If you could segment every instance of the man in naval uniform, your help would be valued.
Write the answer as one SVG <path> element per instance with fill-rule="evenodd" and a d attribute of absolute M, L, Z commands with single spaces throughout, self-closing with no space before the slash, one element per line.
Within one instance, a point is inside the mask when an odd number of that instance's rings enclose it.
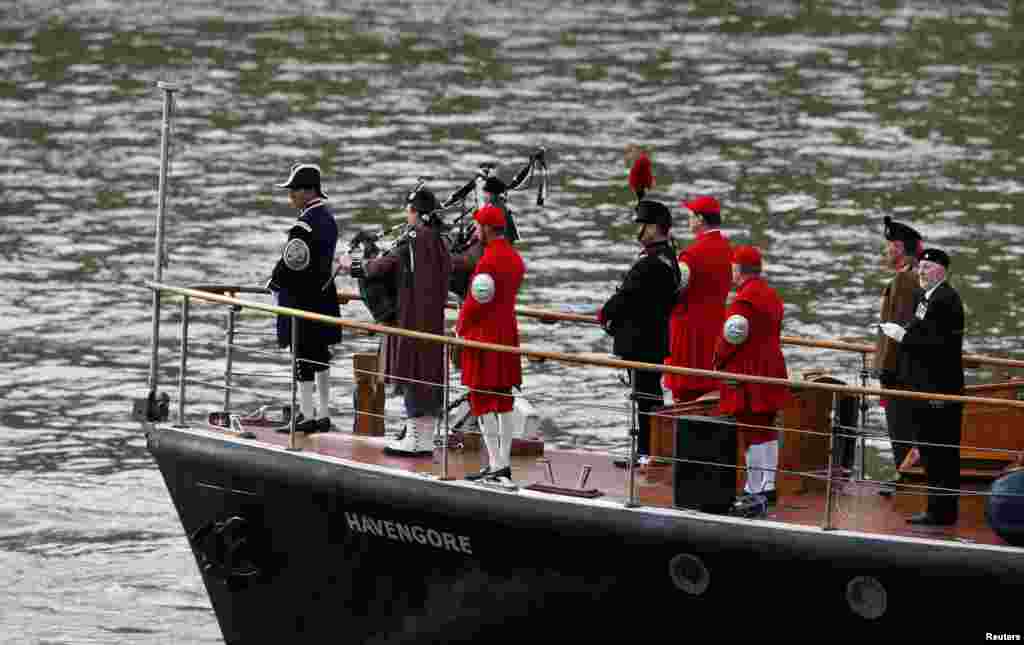
<path fill-rule="evenodd" d="M 398 300 L 397 325 L 402 328 L 443 335 L 451 260 L 440 230 L 442 220 L 437 212 L 439 204 L 433 193 L 425 188 L 421 188 L 406 198 L 406 218 L 411 230 L 394 251 L 363 262 L 343 254 L 338 263 L 355 278 L 380 278 L 385 276 L 395 281 Z M 389 336 L 386 340 L 385 374 L 397 382 L 397 390 L 403 395 L 407 420 L 403 433 L 385 448 L 385 452 L 402 456 L 419 456 L 432 455 L 435 424 L 443 406 L 443 386 L 445 377 L 444 346 L 438 343 L 401 336 Z"/>
<path fill-rule="evenodd" d="M 599 311 L 598 319 L 605 331 L 613 336 L 613 353 L 626 360 L 662 364 L 669 352 L 668 332 L 670 315 L 676 301 L 680 277 L 674 249 L 668 241 L 672 218 L 668 206 L 653 200 L 640 200 L 635 210 L 634 223 L 639 224 L 637 240 L 641 247 L 639 257 L 626 273 L 620 286 Z M 637 419 L 637 449 L 639 466 L 648 463 L 650 454 L 651 412 L 664 403 L 660 372 L 638 369 L 629 371 L 636 395 Z M 617 467 L 629 466 L 627 458 L 614 460 Z"/>
<path fill-rule="evenodd" d="M 887 215 L 884 219 L 884 236 L 886 241 L 885 260 L 886 267 L 893 272 L 893 276 L 883 289 L 880 310 L 880 323 L 890 322 L 905 325 L 912 320 L 914 311 L 914 299 L 920 285 L 916 271 L 918 254 L 923 250 L 921 235 L 910 226 L 896 222 Z M 910 450 L 914 435 L 913 423 L 909 416 L 913 402 L 909 399 L 894 398 L 885 400 L 887 430 L 891 441 L 896 469 L 902 464 Z M 898 343 L 879 331 L 873 362 L 873 371 L 884 389 L 907 389 L 899 380 L 897 373 Z M 887 497 L 894 491 L 889 485 L 880 489 L 879 493 Z M 898 483 L 900 478 L 898 472 L 893 483 Z"/>
<path fill-rule="evenodd" d="M 881 332 L 899 344 L 898 377 L 903 385 L 915 391 L 962 395 L 964 391 L 964 377 L 962 355 L 965 316 L 962 302 L 958 293 L 946 280 L 950 259 L 946 253 L 938 249 L 925 249 L 921 254 L 917 272 L 921 289 L 915 298 L 913 319 L 905 326 L 892 322 L 880 323 Z M 908 523 L 924 525 L 953 525 L 958 520 L 958 492 L 960 485 L 960 449 L 963 403 L 912 400 L 910 413 L 911 421 L 916 429 L 921 461 L 930 489 L 927 510 L 909 518 Z"/>
<path fill-rule="evenodd" d="M 338 234 L 336 221 L 326 202 L 327 197 L 321 186 L 321 170 L 316 164 L 299 163 L 292 166 L 288 179 L 277 187 L 288 189 L 290 205 L 299 211 L 298 217 L 289 228 L 286 241 L 267 286 L 274 294 L 277 305 L 338 317 L 340 311 L 332 269 Z M 296 377 L 299 387 L 301 420 L 295 425 L 298 432 L 321 432 L 331 430 L 329 410 L 329 365 L 331 357 L 330 346 L 341 341 L 341 330 L 338 326 L 298 319 Z M 277 334 L 279 347 L 285 348 L 291 345 L 291 317 L 282 315 L 277 317 Z M 314 380 L 319 394 L 319 407 L 313 405 Z"/>
<path fill-rule="evenodd" d="M 475 265 L 466 297 L 460 309 L 455 333 L 462 339 L 519 347 L 518 325 L 515 310 L 517 294 L 525 273 L 525 266 L 521 257 L 505 236 L 506 219 L 502 209 L 492 204 L 486 204 L 473 214 L 477 235 L 484 247 L 483 255 Z M 479 422 L 489 460 L 479 472 L 466 476 L 471 480 L 486 479 L 507 485 L 511 484 L 511 449 L 514 429 L 512 388 L 522 384 L 521 357 L 516 354 L 465 347 L 461 353 L 462 383 L 469 388 L 470 412 Z"/>
<path fill-rule="evenodd" d="M 731 261 L 732 253 L 728 240 L 720 231 L 721 214 L 719 201 L 712 196 L 699 196 L 681 204 L 689 219 L 689 227 L 694 236 L 694 242 L 679 254 L 678 261 L 681 279 L 679 293 L 670 322 L 670 357 L 664 362 L 669 365 L 707 370 L 712 370 L 715 342 L 721 332 L 725 318 L 726 300 L 732 285 Z M 671 374 L 664 374 L 664 384 L 672 393 L 674 402 L 681 403 L 693 400 L 718 388 L 718 382 L 712 378 Z"/>
<path fill-rule="evenodd" d="M 755 246 L 740 246 L 733 249 L 732 268 L 733 281 L 737 289 L 736 296 L 727 311 L 725 321 L 715 347 L 714 369 L 730 373 L 788 379 L 786 364 L 781 349 L 781 331 L 784 303 L 762 275 L 762 255 Z M 720 413 L 736 418 L 739 444 L 745 455 L 747 469 L 744 490 L 748 495 L 763 495 L 769 504 L 775 501 L 775 478 L 778 460 L 778 432 L 772 429 L 777 412 L 785 406 L 791 396 L 787 385 L 721 381 L 720 388 Z"/>

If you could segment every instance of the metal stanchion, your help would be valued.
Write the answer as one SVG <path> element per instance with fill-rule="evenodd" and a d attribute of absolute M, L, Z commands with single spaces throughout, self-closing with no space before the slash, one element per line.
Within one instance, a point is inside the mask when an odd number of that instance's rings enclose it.
<path fill-rule="evenodd" d="M 241 309 L 233 305 L 229 307 L 227 317 L 227 328 L 225 334 L 225 361 L 224 384 L 225 385 L 223 410 L 227 416 L 230 412 L 233 360 L 233 354 L 232 349 L 235 336 L 235 331 L 236 311 Z"/>
<path fill-rule="evenodd" d="M 182 317 L 181 324 L 181 338 L 179 371 L 178 396 L 177 427 L 185 428 L 185 389 L 188 348 L 188 333 L 190 298 L 187 296 L 183 296 L 181 313 Z"/>
<path fill-rule="evenodd" d="M 451 479 L 448 472 L 448 465 L 449 421 L 450 383 L 449 377 L 450 357 L 450 347 L 446 342 L 444 345 L 444 378 L 443 401 L 443 419 L 442 458 L 440 480 L 447 480 Z"/>
<path fill-rule="evenodd" d="M 297 451 L 301 450 L 296 441 L 297 396 L 297 381 L 298 361 L 297 357 L 298 327 L 300 319 L 291 316 L 291 367 L 292 371 L 291 384 L 291 405 L 288 450 Z"/>
<path fill-rule="evenodd" d="M 859 479 L 863 482 L 866 478 L 866 441 L 865 433 L 867 412 L 868 408 L 867 395 L 861 393 L 860 398 L 860 414 L 858 420 L 858 429 L 860 449 L 860 475 Z M 862 364 L 862 368 L 860 373 L 861 381 L 861 387 L 867 388 L 867 383 L 870 373 L 867 363 L 867 352 L 861 352 Z"/>
<path fill-rule="evenodd" d="M 636 370 L 630 370 L 631 381 L 630 408 L 630 450 L 627 465 L 627 472 L 628 490 L 626 507 L 634 507 L 639 505 L 636 498 L 635 483 L 635 466 L 638 436 L 637 407 Z"/>
<path fill-rule="evenodd" d="M 836 428 L 838 424 L 838 393 L 833 393 L 833 404 L 832 425 L 830 434 L 826 489 L 825 512 L 822 530 L 833 530 L 832 521 L 833 468 L 834 466 L 835 436 Z"/>

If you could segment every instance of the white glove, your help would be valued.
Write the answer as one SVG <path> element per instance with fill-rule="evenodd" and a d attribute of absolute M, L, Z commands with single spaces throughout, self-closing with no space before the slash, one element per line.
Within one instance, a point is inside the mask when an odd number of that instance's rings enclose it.
<path fill-rule="evenodd" d="M 883 334 L 891 338 L 897 342 L 901 342 L 906 333 L 905 329 L 899 325 L 889 322 L 879 324 L 879 327 Z"/>

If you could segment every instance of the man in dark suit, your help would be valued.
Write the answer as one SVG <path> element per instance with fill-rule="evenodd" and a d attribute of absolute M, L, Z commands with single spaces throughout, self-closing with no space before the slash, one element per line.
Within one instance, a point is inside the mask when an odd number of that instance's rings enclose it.
<path fill-rule="evenodd" d="M 603 328 L 614 337 L 613 353 L 626 360 L 661 364 L 669 354 L 669 321 L 680 283 L 680 272 L 673 248 L 668 239 L 672 218 L 669 209 L 662 203 L 651 200 L 641 200 L 636 208 L 634 222 L 640 225 L 637 240 L 642 248 L 639 257 L 630 268 L 617 290 L 600 310 L 598 317 Z M 662 372 L 645 370 L 630 370 L 637 400 L 638 452 L 643 455 L 650 455 L 650 413 L 665 402 L 661 382 Z M 629 465 L 627 459 L 614 462 L 621 467 Z"/>
<path fill-rule="evenodd" d="M 950 260 L 946 253 L 937 249 L 925 249 L 921 255 L 918 270 L 919 283 L 922 289 L 915 297 L 914 318 L 905 328 L 895 323 L 882 323 L 881 332 L 899 343 L 898 376 L 901 383 L 915 391 L 962 395 L 964 390 L 962 354 L 964 327 L 964 309 L 958 293 L 945 279 Z M 950 525 L 956 523 L 958 515 L 958 492 L 960 481 L 960 465 L 959 452 L 963 407 L 961 403 L 913 400 L 910 416 L 916 429 L 922 465 L 930 488 L 927 510 L 908 519 L 911 524 L 934 525 Z"/>

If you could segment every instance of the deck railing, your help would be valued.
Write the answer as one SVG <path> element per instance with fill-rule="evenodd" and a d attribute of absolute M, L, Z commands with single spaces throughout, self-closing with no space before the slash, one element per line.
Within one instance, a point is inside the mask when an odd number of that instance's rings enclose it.
<path fill-rule="evenodd" d="M 154 281 L 146 283 L 157 295 L 168 294 L 181 297 L 180 346 L 177 412 L 177 426 L 186 426 L 186 388 L 188 366 L 190 303 L 194 299 L 228 306 L 225 335 L 224 410 L 230 412 L 237 314 L 243 309 L 319 322 L 368 333 L 410 337 L 445 344 L 445 382 L 437 385 L 444 388 L 444 409 L 448 410 L 452 387 L 447 375 L 450 364 L 449 351 L 454 347 L 467 347 L 517 354 L 530 358 L 554 361 L 567 364 L 634 370 L 646 370 L 685 375 L 709 377 L 727 381 L 785 385 L 794 390 L 806 389 L 831 392 L 833 401 L 831 426 L 827 432 L 773 426 L 771 429 L 784 433 L 795 432 L 821 436 L 828 439 L 828 462 L 824 474 L 775 468 L 776 475 L 789 475 L 825 480 L 825 512 L 822 522 L 823 528 L 833 528 L 832 515 L 835 484 L 854 480 L 853 476 L 837 477 L 835 473 L 837 440 L 865 441 L 863 433 L 845 432 L 839 417 L 839 399 L 841 395 L 863 397 L 871 396 L 942 401 L 1009 408 L 1024 408 L 1024 401 L 968 396 L 926 393 L 811 381 L 781 379 L 645 363 L 614 358 L 491 344 L 405 329 L 358 320 L 332 317 L 296 309 L 237 298 L 232 294 L 266 294 L 266 289 L 239 286 L 207 285 L 192 288 L 170 285 Z M 632 428 L 627 466 L 626 505 L 637 506 L 636 468 L 637 452 L 635 427 Z M 789 339 L 794 344 L 866 353 L 874 350 L 870 346 L 839 342 Z M 441 479 L 448 479 L 449 424 L 447 412 L 443 417 Z M 1024 366 L 1024 362 L 971 355 L 972 362 L 1009 367 Z M 293 350 L 291 357 L 291 410 L 296 411 L 296 357 Z M 289 449 L 299 450 L 295 429 L 297 413 L 290 415 Z M 657 461 L 702 464 L 698 461 L 661 455 L 653 457 Z M 552 319 L 555 312 L 519 309 L 519 313 Z M 636 391 L 630 398 L 630 424 L 636 424 Z M 904 484 L 905 490 L 927 492 L 929 487 Z M 299 325 L 292 324 L 292 348 L 297 347 L 296 337 Z M 707 465 L 737 469 L 746 467 L 723 463 Z M 977 449 L 1015 453 L 1016 451 L 997 448 L 976 447 Z M 579 314 L 564 314 L 571 323 Z M 962 494 L 969 491 L 945 491 Z"/>

